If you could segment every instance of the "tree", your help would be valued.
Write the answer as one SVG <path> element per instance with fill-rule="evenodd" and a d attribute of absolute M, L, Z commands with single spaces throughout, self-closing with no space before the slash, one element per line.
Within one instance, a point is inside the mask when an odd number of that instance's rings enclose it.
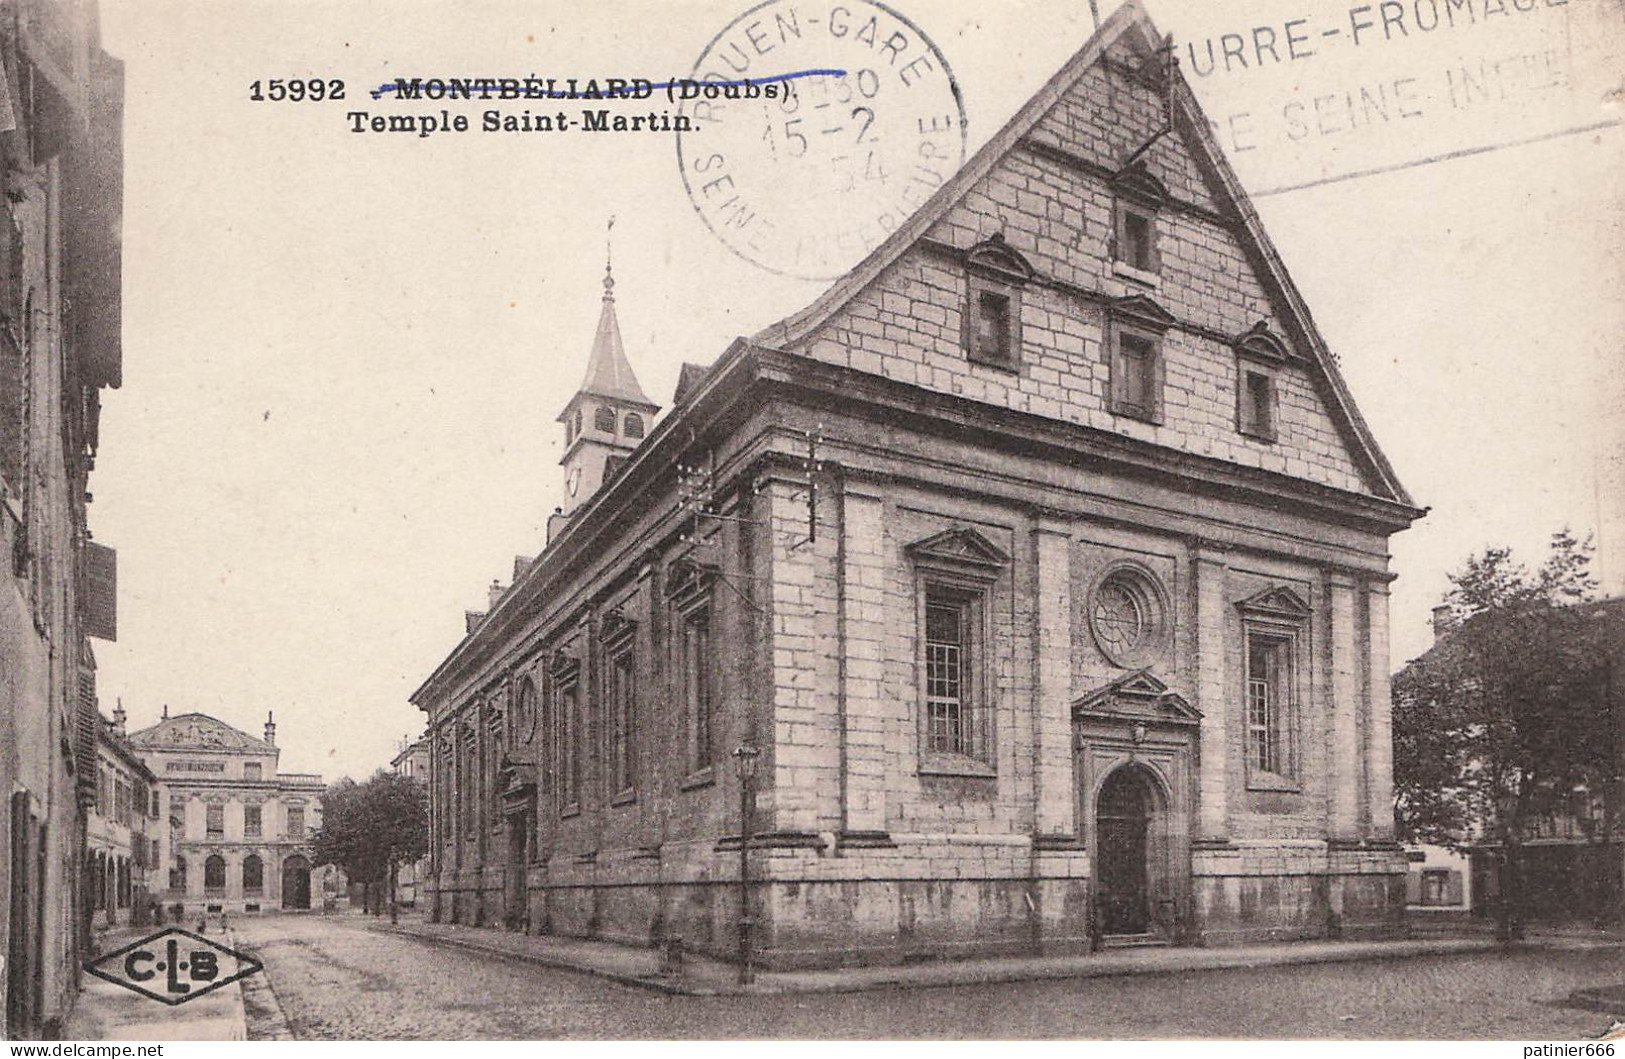
<path fill-rule="evenodd" d="M 339 864 L 351 881 L 363 884 L 367 910 L 380 914 L 386 885 L 392 911 L 398 866 L 423 858 L 428 849 L 428 799 L 424 784 L 419 779 L 381 770 L 361 785 L 346 777 L 330 785 L 324 798 L 322 827 L 314 839 L 313 850 L 317 864 Z"/>
<path fill-rule="evenodd" d="M 1401 672 L 1394 682 L 1395 790 L 1402 835 L 1459 849 L 1477 838 L 1499 842 L 1499 937 L 1522 937 L 1521 845 L 1534 818 L 1555 808 L 1566 813 L 1570 794 L 1579 787 L 1598 792 L 1612 781 L 1612 729 L 1602 675 L 1606 662 L 1601 626 L 1576 605 L 1592 597 L 1597 584 L 1588 571 L 1594 545 L 1563 530 L 1553 536 L 1547 560 L 1534 574 L 1516 562 L 1508 548 L 1488 548 L 1450 576 L 1449 621 L 1436 646 Z"/>

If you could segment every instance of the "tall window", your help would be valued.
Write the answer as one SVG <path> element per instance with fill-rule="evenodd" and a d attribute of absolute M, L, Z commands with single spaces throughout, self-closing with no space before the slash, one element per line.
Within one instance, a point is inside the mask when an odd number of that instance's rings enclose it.
<path fill-rule="evenodd" d="M 245 805 L 244 810 L 244 837 L 260 837 L 262 832 L 262 810 L 260 805 Z"/>
<path fill-rule="evenodd" d="M 579 809 L 582 771 L 582 747 L 581 688 L 578 668 L 572 667 L 567 674 L 557 679 L 555 684 L 557 735 L 557 780 L 559 787 L 559 804 L 561 812 L 573 812 Z"/>
<path fill-rule="evenodd" d="M 630 795 L 635 785 L 635 744 L 633 733 L 635 692 L 632 647 L 628 644 L 614 652 L 609 665 L 607 688 L 610 708 L 612 796 Z"/>
<path fill-rule="evenodd" d="M 244 859 L 242 866 L 242 882 L 244 893 L 260 893 L 263 888 L 263 863 L 260 857 L 252 854 Z"/>
<path fill-rule="evenodd" d="M 1307 656 L 1299 657 L 1308 644 L 1311 609 L 1295 591 L 1285 585 L 1269 588 L 1237 604 L 1242 613 L 1242 706 L 1248 787 L 1255 789 L 1298 791 L 1296 777 L 1298 766 L 1297 712 L 1300 668 Z"/>
<path fill-rule="evenodd" d="M 304 810 L 300 808 L 289 808 L 286 813 L 286 834 L 288 838 L 303 839 L 306 835 Z"/>
<path fill-rule="evenodd" d="M 940 594 L 928 593 L 925 611 L 925 651 L 927 730 L 927 748 L 934 752 L 969 754 L 968 697 L 968 623 L 965 602 L 946 598 Z"/>
<path fill-rule="evenodd" d="M 690 766 L 694 772 L 709 767 L 714 759 L 713 733 L 714 715 L 714 679 L 711 630 L 711 613 L 708 605 L 685 615 L 682 630 L 682 672 L 689 738 Z"/>
<path fill-rule="evenodd" d="M 975 530 L 962 526 L 907 545 L 905 550 L 916 567 L 914 633 L 920 766 L 921 772 L 990 777 L 995 774 L 992 725 L 996 683 L 991 680 L 989 606 L 993 590 L 1009 563 L 1009 555 Z"/>
<path fill-rule="evenodd" d="M 169 873 L 169 891 L 176 893 L 183 893 L 186 888 L 187 862 L 184 856 L 176 855 L 174 864 Z"/>
<path fill-rule="evenodd" d="M 205 862 L 205 878 L 204 883 L 206 891 L 220 891 L 224 889 L 226 884 L 226 863 L 225 858 L 217 854 L 208 857 Z"/>
<path fill-rule="evenodd" d="M 206 838 L 220 838 L 224 836 L 224 805 L 207 805 L 206 810 Z"/>
<path fill-rule="evenodd" d="M 1282 717 L 1290 704 L 1290 641 L 1252 632 L 1247 640 L 1247 728 L 1250 763 L 1253 769 L 1278 774 L 1286 772 Z"/>

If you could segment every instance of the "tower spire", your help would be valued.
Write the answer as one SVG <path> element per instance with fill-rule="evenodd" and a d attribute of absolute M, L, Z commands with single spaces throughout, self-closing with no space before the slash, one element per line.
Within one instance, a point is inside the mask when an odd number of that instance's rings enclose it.
<path fill-rule="evenodd" d="M 618 320 L 614 292 L 612 231 L 616 218 L 609 216 L 606 223 L 605 260 L 601 309 L 582 383 L 557 419 L 565 425 L 565 452 L 562 460 L 568 497 L 561 510 L 549 519 L 549 540 L 557 523 L 596 492 L 619 468 L 644 439 L 659 408 L 644 392 L 626 354 Z"/>

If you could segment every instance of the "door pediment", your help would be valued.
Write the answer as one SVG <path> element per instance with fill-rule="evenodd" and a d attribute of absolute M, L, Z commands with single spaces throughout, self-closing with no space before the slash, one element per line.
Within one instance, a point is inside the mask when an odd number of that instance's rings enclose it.
<path fill-rule="evenodd" d="M 1099 720 L 1135 721 L 1194 726 L 1200 723 L 1201 713 L 1185 699 L 1147 669 L 1142 669 L 1126 675 L 1073 702 L 1073 719 L 1093 718 Z"/>

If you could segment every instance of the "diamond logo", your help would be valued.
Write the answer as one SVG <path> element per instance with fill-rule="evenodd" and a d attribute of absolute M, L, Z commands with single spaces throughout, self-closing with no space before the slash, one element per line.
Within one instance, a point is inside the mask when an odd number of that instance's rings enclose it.
<path fill-rule="evenodd" d="M 87 972 L 172 1007 L 198 998 L 262 970 L 260 961 L 219 944 L 202 935 L 177 927 L 171 927 L 88 962 L 83 966 Z"/>

